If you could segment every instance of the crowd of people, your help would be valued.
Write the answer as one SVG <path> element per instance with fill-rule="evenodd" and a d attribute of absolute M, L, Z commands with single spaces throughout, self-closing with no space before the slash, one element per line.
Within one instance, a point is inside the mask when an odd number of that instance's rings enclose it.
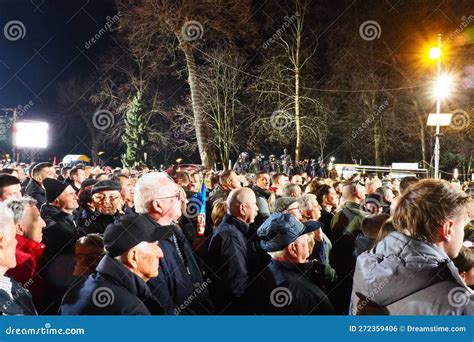
<path fill-rule="evenodd" d="M 41 162 L 27 167 L 3 166 L 0 173 L 0 312 L 5 315 L 149 315 L 292 314 L 297 315 L 366 314 L 413 315 L 474 315 L 474 246 L 472 194 L 468 185 L 433 179 L 420 179 L 410 176 L 400 179 L 379 175 L 355 175 L 348 179 L 320 177 L 294 168 L 290 174 L 265 170 L 255 172 L 227 170 L 219 172 L 203 168 L 187 169 L 174 168 L 165 173 L 143 168 L 136 170 L 81 165 L 59 168 L 49 162 Z"/>

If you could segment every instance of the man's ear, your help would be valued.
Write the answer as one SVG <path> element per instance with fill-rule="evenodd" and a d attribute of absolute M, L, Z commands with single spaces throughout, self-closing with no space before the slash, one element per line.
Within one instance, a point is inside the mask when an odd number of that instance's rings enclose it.
<path fill-rule="evenodd" d="M 160 214 L 163 212 L 163 208 L 162 210 L 160 203 L 159 205 L 158 201 L 152 201 L 150 204 L 151 207 L 153 212 L 156 212 Z"/>
<path fill-rule="evenodd" d="M 290 243 L 286 248 L 286 250 L 289 256 L 291 256 L 293 258 L 297 258 L 298 255 L 296 246 L 294 242 L 292 243 Z"/>
<path fill-rule="evenodd" d="M 19 235 L 24 235 L 23 226 L 22 228 L 21 224 L 17 224 L 15 225 L 16 227 L 16 233 Z"/>
<path fill-rule="evenodd" d="M 461 277 L 464 282 L 466 277 L 466 272 L 461 272 L 460 274 L 460 278 Z"/>
<path fill-rule="evenodd" d="M 447 219 L 440 228 L 439 231 L 440 231 L 440 235 L 443 241 L 450 242 L 453 236 L 454 231 L 453 233 L 455 223 L 453 220 Z"/>
<path fill-rule="evenodd" d="M 138 262 L 137 250 L 135 248 L 131 248 L 123 257 L 123 263 L 127 266 L 134 269 L 137 268 Z"/>

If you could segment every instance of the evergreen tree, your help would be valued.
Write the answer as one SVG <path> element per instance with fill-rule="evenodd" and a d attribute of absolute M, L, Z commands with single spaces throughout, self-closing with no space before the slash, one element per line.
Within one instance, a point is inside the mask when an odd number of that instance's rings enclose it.
<path fill-rule="evenodd" d="M 146 126 L 147 122 L 146 118 L 143 114 L 143 108 L 141 102 L 141 92 L 138 92 L 133 98 L 128 107 L 125 116 L 125 128 L 122 140 L 126 146 L 126 151 L 123 160 L 123 164 L 128 167 L 132 167 L 138 163 L 144 163 L 144 158 L 143 151 L 146 139 Z"/>

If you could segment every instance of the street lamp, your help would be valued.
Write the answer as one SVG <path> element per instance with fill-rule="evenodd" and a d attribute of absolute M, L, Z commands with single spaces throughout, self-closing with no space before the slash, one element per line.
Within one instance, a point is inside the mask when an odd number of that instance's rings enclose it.
<path fill-rule="evenodd" d="M 434 178 L 437 179 L 439 178 L 440 140 L 440 126 L 449 126 L 451 120 L 452 114 L 441 114 L 441 100 L 447 97 L 451 86 L 452 80 L 448 75 L 441 75 L 441 57 L 442 53 L 441 46 L 441 34 L 438 34 L 438 46 L 430 49 L 429 56 L 432 59 L 437 59 L 437 76 L 434 94 L 436 97 L 436 114 L 430 114 L 428 118 L 428 126 L 436 126 L 435 144 L 434 153 L 435 165 Z"/>

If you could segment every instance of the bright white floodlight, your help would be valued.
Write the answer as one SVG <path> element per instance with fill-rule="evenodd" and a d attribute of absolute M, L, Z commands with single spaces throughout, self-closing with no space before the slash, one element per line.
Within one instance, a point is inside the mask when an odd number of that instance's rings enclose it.
<path fill-rule="evenodd" d="M 453 79 L 452 76 L 446 74 L 440 76 L 435 85 L 434 94 L 437 99 L 443 99 L 449 96 L 450 92 L 452 88 Z"/>
<path fill-rule="evenodd" d="M 21 148 L 46 148 L 48 144 L 49 124 L 45 122 L 29 121 L 24 121 L 15 123 L 14 136 L 13 140 L 14 146 Z"/>

